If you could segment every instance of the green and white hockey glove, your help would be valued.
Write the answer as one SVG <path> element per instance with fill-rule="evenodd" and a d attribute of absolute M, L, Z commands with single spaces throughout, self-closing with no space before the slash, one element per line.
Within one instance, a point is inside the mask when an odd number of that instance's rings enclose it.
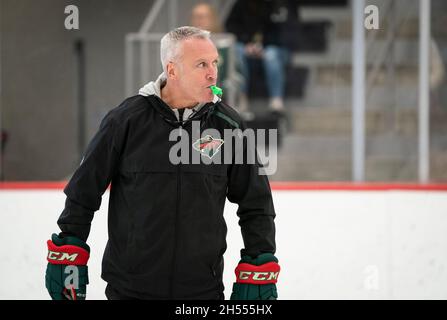
<path fill-rule="evenodd" d="M 276 300 L 278 297 L 276 285 L 280 269 L 277 258 L 272 253 L 264 253 L 255 258 L 251 258 L 250 256 L 242 256 L 242 258 L 235 270 L 236 277 L 236 281 L 233 285 L 233 291 L 230 300 Z"/>
<path fill-rule="evenodd" d="M 61 238 L 57 234 L 53 234 L 52 239 L 47 241 L 48 248 L 46 276 L 45 277 L 46 287 L 50 295 L 53 300 L 85 300 L 86 296 L 86 287 L 88 283 L 88 270 L 87 263 L 89 258 L 90 248 L 86 243 L 77 237 L 69 236 Z"/>

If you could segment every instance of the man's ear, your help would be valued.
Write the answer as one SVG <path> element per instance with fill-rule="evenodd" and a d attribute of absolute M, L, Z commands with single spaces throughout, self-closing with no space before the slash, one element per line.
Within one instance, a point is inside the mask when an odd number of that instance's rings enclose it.
<path fill-rule="evenodd" d="M 178 75 L 178 72 L 176 64 L 171 61 L 169 61 L 166 67 L 167 71 L 167 78 L 174 80 L 176 80 Z"/>

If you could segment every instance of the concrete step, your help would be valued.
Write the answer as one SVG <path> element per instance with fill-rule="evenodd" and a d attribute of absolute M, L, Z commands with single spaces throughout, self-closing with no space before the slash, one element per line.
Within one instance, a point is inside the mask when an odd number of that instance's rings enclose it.
<path fill-rule="evenodd" d="M 310 54 L 306 53 L 297 53 L 293 55 L 291 61 L 293 65 L 309 67 L 323 65 L 335 66 L 350 65 L 352 62 L 352 39 L 337 39 L 334 37 L 330 38 L 329 48 L 327 52 L 319 54 L 315 53 Z M 417 66 L 418 62 L 418 52 L 419 48 L 417 39 L 397 39 L 393 41 L 392 54 L 393 59 L 396 66 Z M 386 48 L 386 40 L 382 39 L 376 39 L 373 44 L 366 47 L 366 61 L 367 65 L 372 65 L 378 58 L 384 54 L 383 52 Z M 384 57 L 388 57 L 386 53 Z"/>
<path fill-rule="evenodd" d="M 447 180 L 447 148 L 442 149 L 444 150 L 432 150 L 430 156 L 430 174 L 432 178 L 432 180 L 437 181 L 441 181 L 446 182 Z"/>
<path fill-rule="evenodd" d="M 352 6 L 350 2 L 347 7 L 323 7 L 312 6 L 300 8 L 300 16 L 303 21 L 316 21 L 327 20 L 335 24 L 339 23 L 341 21 L 347 21 L 352 19 Z M 395 4 L 397 12 L 406 12 L 405 18 L 406 17 L 413 19 L 417 18 L 418 14 L 419 4 L 419 0 L 407 0 L 405 1 L 396 1 Z M 387 14 L 389 4 L 389 0 L 376 0 L 371 3 L 369 3 L 377 6 L 379 10 L 379 16 L 382 22 Z M 380 25 L 381 29 L 386 25 Z M 353 25 L 350 21 L 346 23 Z"/>
<path fill-rule="evenodd" d="M 291 112 L 291 120 L 293 128 L 293 132 L 300 134 L 321 134 L 330 135 L 339 134 L 350 135 L 352 130 L 351 117 L 351 110 L 347 109 L 317 107 L 315 108 L 297 108 Z M 394 118 L 390 121 L 388 114 L 381 110 L 367 110 L 366 113 L 365 125 L 367 134 L 374 134 L 392 131 L 398 134 L 413 134 L 417 128 L 416 114 L 411 110 L 400 110 L 391 116 Z"/>
<path fill-rule="evenodd" d="M 316 85 L 333 85 L 348 86 L 352 85 L 352 65 L 321 65 L 316 67 L 316 80 L 315 78 Z M 394 74 L 395 80 L 400 86 L 411 86 L 416 87 L 418 84 L 418 68 L 416 67 L 400 66 L 395 68 Z M 382 86 L 387 85 L 388 77 L 386 66 L 382 66 L 378 70 L 378 72 L 373 86 Z M 373 69 L 371 66 L 366 69 L 366 76 L 369 77 Z"/>
<path fill-rule="evenodd" d="M 331 84 L 329 78 L 321 79 L 325 84 L 317 84 L 313 85 L 309 83 L 306 85 L 304 98 L 297 102 L 299 106 L 306 107 L 344 108 L 351 105 L 352 93 L 352 89 L 351 85 L 342 84 L 335 81 Z M 368 108 L 378 108 L 393 107 L 403 109 L 410 108 L 408 107 L 418 105 L 418 94 L 417 85 L 406 85 L 399 83 L 387 85 L 375 86 L 368 90 L 366 94 L 366 104 Z"/>
<path fill-rule="evenodd" d="M 351 155 L 352 147 L 352 140 L 350 135 L 310 135 L 290 134 L 285 136 L 281 149 L 279 151 L 280 157 L 291 157 L 310 160 L 320 157 L 325 154 L 330 154 L 332 159 L 344 159 Z M 395 158 L 404 157 L 413 157 L 418 155 L 418 136 L 409 136 L 394 134 L 375 134 L 366 137 L 366 156 L 387 157 Z M 430 139 L 430 150 L 435 155 L 442 155 L 447 152 L 447 135 L 433 135 Z"/>
<path fill-rule="evenodd" d="M 344 20 L 351 18 L 352 16 L 351 7 L 328 7 L 322 6 L 320 7 L 304 7 L 300 8 L 300 16 L 302 20 L 306 22 L 315 21 L 323 21 L 321 20 L 329 21 L 335 24 L 337 21 Z"/>
<path fill-rule="evenodd" d="M 347 156 L 343 159 L 332 157 L 331 154 L 327 153 L 318 158 L 311 160 L 305 160 L 297 158 L 287 157 L 278 157 L 277 173 L 268 177 L 273 181 L 349 181 L 352 179 L 351 158 Z M 366 181 L 417 181 L 418 177 L 418 162 L 417 157 L 399 157 L 401 158 L 368 156 L 365 161 L 365 173 Z M 447 153 L 432 153 L 430 160 L 430 181 L 435 182 L 447 182 Z"/>
<path fill-rule="evenodd" d="M 417 40 L 419 37 L 419 20 L 416 16 L 405 20 L 401 25 L 397 27 L 396 34 L 397 39 Z M 336 21 L 338 22 L 335 27 L 335 37 L 338 39 L 352 39 L 352 20 L 350 19 Z M 367 38 L 373 36 L 377 39 L 386 39 L 389 28 L 389 23 L 386 21 L 381 21 L 378 30 L 366 30 L 365 35 Z M 447 39 L 447 31 L 444 24 L 443 26 L 441 23 L 432 24 L 432 33 L 435 34 L 437 39 Z"/>
<path fill-rule="evenodd" d="M 287 158 L 282 158 L 278 159 L 278 169 L 276 173 L 269 178 L 273 181 L 344 181 L 348 181 L 352 179 L 351 166 L 351 162 L 350 158 L 340 159 L 330 159 L 331 157 L 328 153 L 325 157 L 326 161 L 315 159 L 312 161 L 304 161 L 300 159 Z M 401 158 L 401 159 L 374 157 L 368 157 L 365 161 L 365 176 L 367 181 L 413 181 L 417 180 L 417 158 Z"/>
<path fill-rule="evenodd" d="M 296 107 L 290 110 L 290 122 L 294 133 L 307 135 L 311 134 L 322 135 L 330 135 L 339 134 L 350 135 L 352 130 L 351 110 L 346 108 L 309 107 L 303 108 Z M 418 111 L 416 108 L 372 109 L 366 109 L 365 127 L 367 134 L 375 134 L 392 133 L 397 135 L 416 136 L 418 129 Z M 441 110 L 440 111 L 432 110 L 430 117 L 430 128 L 432 135 L 443 135 L 447 134 L 447 111 Z"/>
<path fill-rule="evenodd" d="M 398 26 L 396 26 L 396 38 L 401 39 L 418 39 L 419 35 L 419 19 L 415 17 L 410 18 L 406 19 Z M 338 39 L 352 39 L 352 19 L 338 20 L 335 29 L 335 37 Z M 378 30 L 365 30 L 365 35 L 367 38 L 373 36 L 377 39 L 386 39 L 389 28 L 389 23 L 381 19 Z"/>
<path fill-rule="evenodd" d="M 282 146 L 279 150 L 277 158 L 277 172 L 269 178 L 276 181 L 286 180 L 319 181 L 338 181 L 351 179 L 351 139 L 347 136 L 320 136 L 290 134 L 285 137 Z M 365 173 L 367 181 L 417 181 L 418 160 L 417 137 L 381 134 L 371 136 L 366 138 Z M 431 180 L 436 181 L 447 181 L 447 135 L 437 135 L 431 138 L 430 156 Z"/>
<path fill-rule="evenodd" d="M 350 136 L 352 123 L 350 101 L 348 105 L 339 103 L 333 99 L 330 104 L 319 102 L 321 103 L 310 104 L 304 99 L 285 99 L 285 106 L 287 113 L 287 119 L 289 126 L 289 133 L 295 133 L 304 136 L 312 135 L 315 136 Z M 395 107 L 368 106 L 366 110 L 366 131 L 368 135 L 389 134 L 408 136 L 413 136 L 417 135 L 418 129 L 418 110 L 414 103 Z M 430 129 L 432 136 L 441 135 L 447 135 L 447 109 L 440 109 L 440 107 L 432 107 L 430 114 Z M 250 110 L 260 116 L 264 116 L 268 109 L 268 100 L 264 99 L 252 99 L 250 102 Z M 330 96 L 331 89 L 321 89 L 321 96 Z M 377 96 L 382 92 L 377 91 Z"/>

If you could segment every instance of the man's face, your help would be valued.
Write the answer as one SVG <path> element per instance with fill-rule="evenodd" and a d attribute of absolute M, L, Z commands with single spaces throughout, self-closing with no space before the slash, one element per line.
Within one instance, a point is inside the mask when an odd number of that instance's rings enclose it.
<path fill-rule="evenodd" d="M 216 85 L 217 79 L 218 52 L 211 40 L 191 38 L 182 42 L 179 49 L 177 63 L 177 80 L 177 84 L 179 91 L 183 95 L 185 99 L 194 103 L 205 102 L 209 102 L 213 100 L 213 95 L 209 85 Z"/>

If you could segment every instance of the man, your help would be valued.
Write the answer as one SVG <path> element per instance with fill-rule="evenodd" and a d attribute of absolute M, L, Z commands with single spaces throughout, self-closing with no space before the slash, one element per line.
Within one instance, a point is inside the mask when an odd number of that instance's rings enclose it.
<path fill-rule="evenodd" d="M 273 299 L 277 297 L 275 283 L 280 269 L 274 256 L 275 246 L 274 208 L 267 177 L 258 173 L 259 163 L 207 164 L 173 163 L 171 151 L 176 142 L 169 138 L 174 129 L 192 136 L 193 121 L 200 121 L 200 130 L 215 129 L 221 132 L 243 125 L 236 111 L 221 102 L 209 88 L 217 82 L 217 51 L 210 39 L 209 32 L 193 27 L 180 27 L 166 34 L 161 41 L 161 59 L 164 72 L 158 79 L 142 88 L 139 95 L 128 98 L 104 117 L 99 130 L 90 143 L 79 167 L 64 190 L 67 196 L 65 208 L 57 222 L 63 232 L 48 241 L 48 262 L 46 284 L 52 299 L 84 299 L 88 282 L 87 263 L 90 249 L 86 243 L 94 211 L 99 209 L 102 195 L 111 182 L 108 222 L 109 237 L 102 262 L 102 278 L 107 282 L 106 295 L 108 299 L 223 299 L 223 255 L 226 249 L 226 227 L 223 215 L 225 199 L 239 204 L 238 212 L 245 248 L 241 250 L 242 259 L 236 270 L 237 278 L 231 299 Z M 189 157 L 194 152 L 205 153 L 204 140 L 200 138 L 189 151 Z M 224 142 L 215 151 L 222 154 L 226 147 Z"/>

